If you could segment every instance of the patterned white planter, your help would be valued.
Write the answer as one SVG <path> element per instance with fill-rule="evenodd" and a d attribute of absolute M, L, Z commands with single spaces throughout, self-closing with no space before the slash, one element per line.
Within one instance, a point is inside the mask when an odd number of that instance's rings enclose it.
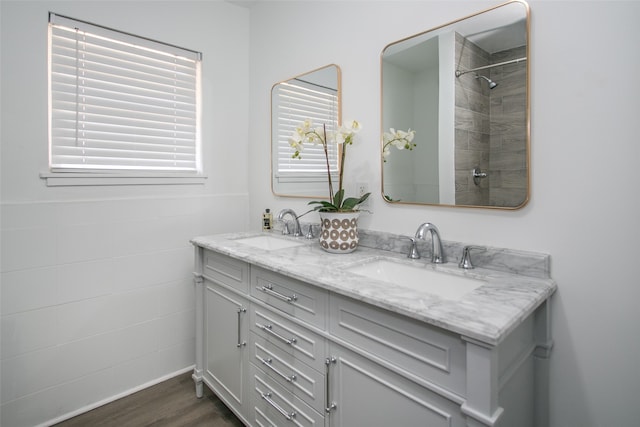
<path fill-rule="evenodd" d="M 353 252 L 358 247 L 358 236 L 357 221 L 359 216 L 359 212 L 319 212 L 321 221 L 321 231 L 319 239 L 320 245 L 326 252 L 342 254 Z"/>

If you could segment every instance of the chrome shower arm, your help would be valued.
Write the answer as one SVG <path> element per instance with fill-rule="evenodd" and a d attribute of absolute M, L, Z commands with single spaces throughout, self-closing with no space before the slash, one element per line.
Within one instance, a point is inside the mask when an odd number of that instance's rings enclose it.
<path fill-rule="evenodd" d="M 521 62 L 527 60 L 526 56 L 521 58 L 515 59 L 502 62 L 485 66 L 479 67 L 473 69 L 467 70 L 456 70 L 455 73 L 456 77 L 460 77 L 462 75 L 467 73 L 486 69 L 509 64 Z"/>

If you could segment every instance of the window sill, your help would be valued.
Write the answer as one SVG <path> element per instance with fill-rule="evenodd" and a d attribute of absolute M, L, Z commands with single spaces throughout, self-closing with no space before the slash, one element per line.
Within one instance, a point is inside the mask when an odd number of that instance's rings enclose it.
<path fill-rule="evenodd" d="M 45 180 L 48 187 L 69 186 L 114 186 L 137 185 L 202 185 L 208 177 L 204 175 L 182 174 L 107 174 L 83 173 L 53 172 L 41 172 L 40 178 Z"/>

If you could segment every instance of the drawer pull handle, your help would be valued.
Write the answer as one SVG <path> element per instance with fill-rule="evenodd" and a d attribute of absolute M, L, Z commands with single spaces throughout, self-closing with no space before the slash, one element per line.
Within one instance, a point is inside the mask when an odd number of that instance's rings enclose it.
<path fill-rule="evenodd" d="M 296 416 L 296 412 L 295 411 L 290 413 L 287 412 L 271 399 L 272 394 L 269 392 L 265 392 L 267 393 L 261 393 L 261 397 L 270 405 L 274 408 L 288 420 L 290 421 Z"/>
<path fill-rule="evenodd" d="M 241 315 L 246 312 L 246 309 L 241 307 L 242 308 L 238 308 L 237 313 L 237 349 L 246 345 L 246 342 L 241 340 Z"/>
<path fill-rule="evenodd" d="M 289 345 L 294 345 L 297 341 L 295 337 L 293 337 L 289 339 L 283 336 L 272 330 L 272 325 L 270 324 L 266 324 L 268 325 L 257 325 L 258 327 L 282 341 L 286 344 Z"/>
<path fill-rule="evenodd" d="M 330 377 L 329 373 L 331 364 L 335 364 L 337 360 L 335 357 L 325 358 L 325 364 L 326 368 L 325 375 L 325 380 L 326 402 L 327 406 L 325 408 L 325 413 L 329 413 L 337 408 L 336 402 L 331 402 L 330 389 Z"/>
<path fill-rule="evenodd" d="M 268 284 L 257 288 L 260 290 L 268 294 L 278 298 L 289 303 L 295 302 L 297 299 L 297 297 L 294 293 L 292 296 L 288 296 L 278 292 L 274 290 L 272 284 Z"/>
<path fill-rule="evenodd" d="M 279 371 L 279 370 L 271 365 L 272 361 L 272 359 L 270 358 L 264 359 L 258 356 L 262 363 L 270 369 L 275 373 L 284 379 L 289 382 L 293 382 L 297 378 L 295 374 L 288 376 Z"/>

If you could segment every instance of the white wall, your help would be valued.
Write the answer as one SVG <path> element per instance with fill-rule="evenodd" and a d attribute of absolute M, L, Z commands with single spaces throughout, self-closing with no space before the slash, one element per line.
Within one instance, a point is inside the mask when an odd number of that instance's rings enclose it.
<path fill-rule="evenodd" d="M 385 87 L 391 87 L 395 89 L 384 95 L 385 103 L 394 107 L 385 109 L 381 124 L 393 124 L 396 129 L 408 130 L 415 121 L 412 114 L 414 110 L 414 77 L 412 73 L 390 63 L 385 65 L 385 71 L 384 75 Z M 414 160 L 417 156 L 409 154 L 405 151 L 400 152 L 392 146 L 388 160 L 384 165 L 384 193 L 395 200 L 416 200 L 416 192 Z M 425 141 L 424 134 L 420 133 L 419 141 Z M 421 149 L 429 146 L 421 143 Z M 385 126 L 385 131 L 388 131 L 388 126 Z M 423 154 L 425 150 L 420 152 Z"/>
<path fill-rule="evenodd" d="M 551 358 L 551 424 L 555 427 L 635 426 L 640 418 L 640 368 L 640 342 L 638 338 L 640 286 L 636 269 L 640 198 L 635 171 L 640 155 L 637 122 L 640 115 L 640 59 L 638 55 L 640 2 L 531 1 L 532 17 L 531 65 L 532 81 L 532 167 L 531 202 L 524 208 L 515 212 L 388 205 L 376 194 L 369 206 L 374 213 L 360 218 L 364 228 L 412 235 L 420 222 L 433 221 L 447 240 L 550 253 L 552 257 L 552 273 L 560 288 L 553 300 L 553 332 L 555 343 Z M 347 176 L 351 182 L 368 181 L 372 190 L 379 188 L 379 54 L 388 43 L 497 4 L 493 1 L 353 2 L 259 2 L 251 10 L 251 119 L 249 152 L 251 228 L 259 228 L 259 212 L 267 206 L 275 211 L 290 206 L 300 213 L 306 210 L 306 200 L 273 197 L 269 190 L 269 146 L 269 89 L 273 83 L 332 62 L 341 66 L 343 81 L 343 117 L 359 119 L 364 125 L 360 146 L 351 148 Z"/>
<path fill-rule="evenodd" d="M 0 5 L 1 21 L 1 82 L 2 100 L 1 133 L 1 316 L 1 426 L 21 427 L 47 423 L 191 367 L 195 359 L 194 347 L 193 250 L 188 239 L 199 235 L 247 229 L 248 185 L 247 154 L 248 122 L 249 10 L 222 2 L 2 1 Z M 47 187 L 38 174 L 47 170 L 47 11 L 53 11 L 203 52 L 203 132 L 205 172 L 209 177 L 204 185 L 93 187 Z"/>

